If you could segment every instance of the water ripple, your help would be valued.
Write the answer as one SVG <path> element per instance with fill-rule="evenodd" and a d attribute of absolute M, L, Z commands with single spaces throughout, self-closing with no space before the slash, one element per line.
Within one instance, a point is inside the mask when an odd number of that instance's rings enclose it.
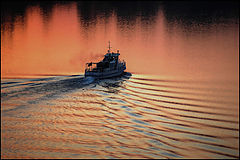
<path fill-rule="evenodd" d="M 104 80 L 96 80 L 88 84 L 81 84 L 85 80 L 80 76 L 63 76 L 57 77 L 22 80 L 15 79 L 2 82 L 1 104 L 2 116 L 2 156 L 5 158 L 54 158 L 58 157 L 69 158 L 138 158 L 142 159 L 169 158 L 239 158 L 239 126 L 238 101 L 235 89 L 220 87 L 222 82 L 214 83 L 202 81 L 159 79 L 148 77 L 142 78 L 137 75 L 131 77 L 122 77 Z"/>

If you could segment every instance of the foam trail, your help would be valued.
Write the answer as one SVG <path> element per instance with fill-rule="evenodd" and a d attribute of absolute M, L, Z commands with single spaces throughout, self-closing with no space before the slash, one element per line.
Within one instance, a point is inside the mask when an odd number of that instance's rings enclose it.
<path fill-rule="evenodd" d="M 82 82 L 82 84 L 86 85 L 89 84 L 90 84 L 95 81 L 95 78 L 90 76 L 89 77 L 85 77 Z"/>

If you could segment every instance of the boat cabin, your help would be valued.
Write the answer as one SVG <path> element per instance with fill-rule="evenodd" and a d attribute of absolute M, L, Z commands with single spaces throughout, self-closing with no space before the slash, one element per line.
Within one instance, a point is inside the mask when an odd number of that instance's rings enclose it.
<path fill-rule="evenodd" d="M 110 52 L 110 41 L 109 43 L 109 47 L 108 52 L 104 55 L 104 59 L 101 61 L 97 63 L 92 63 L 94 62 L 88 63 L 86 63 L 86 71 L 91 72 L 91 71 L 96 72 L 102 72 L 107 69 L 109 70 L 113 70 L 117 68 L 119 61 L 120 63 L 119 56 L 120 54 L 118 49 L 117 52 L 118 53 Z"/>

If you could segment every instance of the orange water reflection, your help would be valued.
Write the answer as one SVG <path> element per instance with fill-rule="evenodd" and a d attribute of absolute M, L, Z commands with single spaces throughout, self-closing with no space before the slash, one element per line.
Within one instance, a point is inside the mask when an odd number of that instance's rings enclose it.
<path fill-rule="evenodd" d="M 239 54 L 239 23 L 231 19 L 208 23 L 204 23 L 200 20 L 192 20 L 190 24 L 186 23 L 186 19 L 172 20 L 160 5 L 156 11 L 151 5 L 149 13 L 145 13 L 144 6 L 140 12 L 135 12 L 138 5 L 133 4 L 134 8 L 123 6 L 119 10 L 106 6 L 108 12 L 98 12 L 97 2 L 86 6 L 79 2 L 55 2 L 46 11 L 41 3 L 26 7 L 22 15 L 15 15 L 12 21 L 5 21 L 1 23 L 1 77 L 19 77 L 15 79 L 2 79 L 1 87 L 2 151 L 1 157 L 6 158 L 130 158 L 189 158 L 239 158 L 239 84 L 238 80 Z M 86 62 L 100 60 L 106 51 L 109 39 L 114 50 L 119 49 L 122 57 L 127 63 L 127 71 L 135 74 L 127 74 L 121 77 L 92 82 L 80 75 L 74 76 L 52 76 L 50 75 L 62 75 L 83 74 Z M 39 74 L 52 77 L 39 78 Z M 26 75 L 35 79 L 24 79 Z"/>
<path fill-rule="evenodd" d="M 166 18 L 163 11 L 159 9 L 155 16 L 145 19 L 141 16 L 137 16 L 135 19 L 130 21 L 119 17 L 115 11 L 111 11 L 109 16 L 99 15 L 86 22 L 78 9 L 76 2 L 63 5 L 54 5 L 51 13 L 46 20 L 43 10 L 38 5 L 27 8 L 23 20 L 20 18 L 16 18 L 13 25 L 14 27 L 12 31 L 6 29 L 1 32 L 2 37 L 1 44 L 1 77 L 5 77 L 28 74 L 32 75 L 41 74 L 82 74 L 84 71 L 84 64 L 89 61 L 96 61 L 101 59 L 107 48 L 107 43 L 110 39 L 114 50 L 120 49 L 121 56 L 127 63 L 127 71 L 137 73 L 177 76 L 194 77 L 205 77 L 224 78 L 238 80 L 239 50 L 239 36 L 238 24 L 233 23 L 227 24 L 211 24 L 207 26 L 202 26 L 198 24 L 194 24 L 190 27 L 184 29 L 184 25 L 173 22 L 169 23 Z"/>

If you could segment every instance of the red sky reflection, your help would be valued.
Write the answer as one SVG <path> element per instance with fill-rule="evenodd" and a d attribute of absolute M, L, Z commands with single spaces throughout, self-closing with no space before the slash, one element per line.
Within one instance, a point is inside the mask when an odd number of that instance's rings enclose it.
<path fill-rule="evenodd" d="M 29 75 L 44 74 L 65 74 L 69 75 L 74 74 L 83 74 L 86 62 L 100 60 L 107 50 L 108 41 L 110 40 L 114 51 L 119 49 L 121 54 L 121 58 L 127 62 L 127 71 L 135 73 L 146 74 L 164 75 L 168 76 L 203 77 L 228 78 L 238 80 L 239 52 L 239 36 L 238 24 L 219 24 L 213 24 L 206 27 L 196 24 L 192 24 L 191 29 L 185 28 L 183 24 L 174 23 L 168 23 L 163 13 L 160 9 L 154 18 L 150 17 L 144 21 L 140 15 L 130 22 L 117 16 L 116 12 L 112 11 L 109 17 L 102 15 L 98 15 L 88 22 L 81 21 L 81 15 L 78 11 L 76 2 L 65 5 L 54 5 L 52 12 L 47 19 L 39 6 L 35 6 L 27 8 L 23 22 L 17 17 L 13 24 L 14 28 L 12 31 L 6 29 L 1 31 L 2 38 L 1 41 L 1 77 L 8 77 L 27 74 Z"/>

